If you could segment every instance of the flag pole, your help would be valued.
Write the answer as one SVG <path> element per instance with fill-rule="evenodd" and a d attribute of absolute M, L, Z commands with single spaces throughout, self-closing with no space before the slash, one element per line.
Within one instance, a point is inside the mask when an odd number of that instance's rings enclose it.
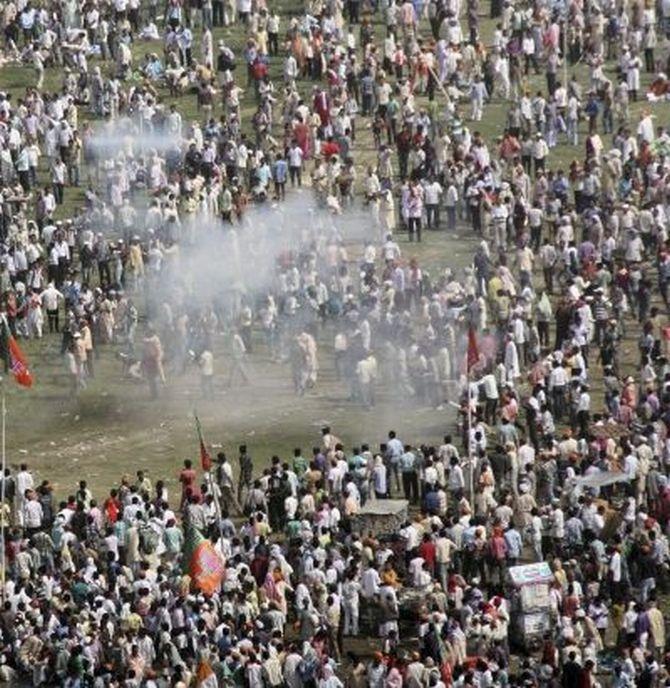
<path fill-rule="evenodd" d="M 213 497 L 217 521 L 217 525 L 220 537 L 223 541 L 222 516 L 217 490 L 215 490 L 211 472 L 211 465 L 207 473 L 207 477 L 209 489 Z M 195 419 L 199 442 L 201 442 L 204 446 L 204 439 L 202 433 L 201 425 L 199 419 L 195 410 L 193 413 Z"/>
<path fill-rule="evenodd" d="M 472 448 L 472 401 L 471 378 L 471 367 L 468 362 L 466 379 L 467 389 L 468 411 L 468 430 L 467 443 L 469 470 L 469 479 L 470 505 L 473 515 L 475 511 L 474 498 L 474 462 Z"/>
<path fill-rule="evenodd" d="M 471 375 L 472 370 L 478 361 L 479 356 L 472 324 L 468 325 L 468 339 L 466 359 L 467 411 L 467 423 L 468 427 L 467 446 L 469 473 L 469 488 L 470 506 L 473 514 L 475 510 L 474 499 L 474 476 L 475 478 L 472 434 L 472 423 L 473 419 L 472 406 L 472 398 Z"/>

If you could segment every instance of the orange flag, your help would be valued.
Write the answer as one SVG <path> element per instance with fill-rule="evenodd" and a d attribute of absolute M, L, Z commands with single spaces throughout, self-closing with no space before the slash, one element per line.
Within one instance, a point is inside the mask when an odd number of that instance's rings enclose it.
<path fill-rule="evenodd" d="M 14 337 L 10 335 L 9 340 L 10 368 L 12 373 L 17 383 L 22 386 L 30 388 L 33 383 L 33 378 L 28 368 L 27 360 Z"/>
<path fill-rule="evenodd" d="M 205 660 L 201 660 L 196 673 L 196 684 L 197 688 L 218 688 L 219 684 L 215 674 L 209 662 Z"/>
<path fill-rule="evenodd" d="M 187 527 L 184 556 L 184 570 L 190 575 L 194 587 L 207 595 L 212 595 L 220 586 L 225 570 L 225 566 L 221 557 L 214 547 L 210 540 L 206 539 L 194 526 Z"/>

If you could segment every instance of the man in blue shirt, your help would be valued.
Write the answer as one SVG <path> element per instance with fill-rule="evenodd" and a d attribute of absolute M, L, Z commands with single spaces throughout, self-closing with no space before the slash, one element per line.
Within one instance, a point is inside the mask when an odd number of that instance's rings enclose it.
<path fill-rule="evenodd" d="M 388 434 L 388 440 L 386 444 L 385 459 L 385 463 L 387 463 L 388 488 L 390 497 L 391 487 L 391 476 L 395 477 L 396 488 L 398 492 L 400 490 L 399 475 L 398 469 L 400 456 L 402 455 L 404 448 L 402 443 L 397 437 L 395 431 L 391 430 Z"/>
<path fill-rule="evenodd" d="M 508 566 L 514 566 L 517 564 L 522 552 L 523 542 L 520 534 L 513 524 L 510 525 L 505 532 L 504 537 L 507 548 L 507 560 Z"/>
<path fill-rule="evenodd" d="M 272 173 L 275 189 L 275 196 L 277 200 L 285 200 L 285 189 L 288 173 L 288 164 L 283 154 L 279 154 L 274 164 Z"/>
<path fill-rule="evenodd" d="M 440 511 L 440 498 L 436 485 L 430 485 L 427 489 L 424 499 L 424 508 L 429 515 L 438 515 Z"/>
<path fill-rule="evenodd" d="M 418 480 L 416 466 L 416 458 L 409 445 L 405 445 L 404 450 L 399 459 L 399 468 L 401 473 L 402 479 L 403 490 L 405 498 L 412 503 L 418 502 Z"/>

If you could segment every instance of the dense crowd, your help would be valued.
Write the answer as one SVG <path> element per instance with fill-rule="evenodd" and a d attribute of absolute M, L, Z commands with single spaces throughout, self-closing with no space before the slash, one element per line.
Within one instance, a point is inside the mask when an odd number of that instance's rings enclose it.
<path fill-rule="evenodd" d="M 214 686 L 418 688 L 520 686 L 580 688 L 670 685 L 663 605 L 668 582 L 670 370 L 668 199 L 670 136 L 660 120 L 667 113 L 670 3 L 591 1 L 566 3 L 460 0 L 312 0 L 287 12 L 259 0 L 5 0 L 0 8 L 3 35 L 0 71 L 33 75 L 34 84 L 0 94 L 0 349 L 9 368 L 8 338 L 58 337 L 73 396 L 94 376 L 97 356 L 113 350 L 123 362 L 123 374 L 147 382 L 152 398 L 195 362 L 206 398 L 216 396 L 223 368 L 228 385 L 253 384 L 253 356 L 258 346 L 290 371 L 297 395 L 318 385 L 322 341 L 354 403 L 373 407 L 379 387 L 433 408 L 459 398 L 459 425 L 443 439 L 370 436 L 368 445 L 347 446 L 327 428 L 312 451 L 254 463 L 246 447 L 200 474 L 188 461 L 179 475 L 180 494 L 167 494 L 171 476 L 125 475 L 110 493 L 93 495 L 84 480 L 61 502 L 49 482 L 23 465 L 2 478 L 3 588 L 0 622 L 0 682 L 13 685 L 165 687 Z M 518 626 L 524 592 L 509 581 L 511 566 L 548 563 L 548 590 L 535 632 Z M 412 251 L 457 232 L 475 238 L 471 265 L 425 270 Z M 225 571 L 213 591 L 200 589 L 188 555 L 201 538 L 210 540 Z M 390 534 L 359 527 L 366 507 L 393 505 L 402 496 L 411 506 Z"/>

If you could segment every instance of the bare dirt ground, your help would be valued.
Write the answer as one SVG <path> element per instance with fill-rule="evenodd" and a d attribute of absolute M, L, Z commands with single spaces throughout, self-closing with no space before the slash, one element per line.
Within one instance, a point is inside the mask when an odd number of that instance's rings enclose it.
<path fill-rule="evenodd" d="M 147 385 L 123 378 L 115 346 L 101 347 L 95 377 L 77 399 L 70 398 L 57 335 L 46 335 L 43 340 L 23 343 L 37 382 L 31 390 L 23 390 L 10 381 L 7 385 L 7 445 L 9 465 L 16 466 L 25 460 L 39 477 L 51 478 L 61 498 L 72 492 L 80 479 L 86 479 L 97 495 L 115 484 L 123 473 L 144 469 L 154 480 L 168 478 L 173 495 L 177 489 L 176 476 L 184 458 L 198 459 L 198 451 L 193 419 L 194 410 L 199 415 L 207 441 L 216 452 L 224 448 L 235 461 L 238 444 L 247 443 L 258 471 L 268 465 L 273 454 L 289 459 L 295 446 L 309 453 L 319 442 L 321 425 L 328 423 L 348 447 L 364 442 L 374 445 L 385 439 L 388 429 L 396 429 L 403 441 L 416 444 L 437 442 L 453 428 L 454 410 L 448 405 L 439 410 L 419 406 L 413 399 L 404 399 L 388 386 L 380 385 L 376 406 L 369 410 L 349 400 L 348 385 L 336 379 L 331 348 L 334 335 L 333 325 L 325 325 L 319 336 L 319 381 L 303 398 L 294 395 L 289 364 L 273 363 L 259 332 L 249 364 L 251 384 L 243 387 L 238 379 L 228 386 L 229 367 L 225 335 L 219 335 L 215 343 L 215 399 L 205 400 L 201 392 L 198 370 L 195 364 L 182 375 L 167 369 L 167 383 L 156 402 L 150 400 Z M 455 267 L 468 263 L 473 241 L 442 232 L 425 232 L 423 244 L 408 244 L 402 235 L 398 236 L 405 258 L 416 256 L 433 275 L 448 265 Z M 363 227 L 371 226 L 367 214 L 355 207 L 348 215 Z M 360 257 L 361 243 L 353 240 L 349 245 L 352 264 Z"/>

